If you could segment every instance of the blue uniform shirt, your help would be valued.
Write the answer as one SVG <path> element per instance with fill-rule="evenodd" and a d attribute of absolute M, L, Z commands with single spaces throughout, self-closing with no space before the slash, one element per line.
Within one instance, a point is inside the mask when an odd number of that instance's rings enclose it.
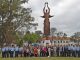
<path fill-rule="evenodd" d="M 76 51 L 79 51 L 79 46 L 77 46 L 76 49 Z"/>
<path fill-rule="evenodd" d="M 5 52 L 6 50 L 4 46 L 2 49 L 2 52 Z"/>
<path fill-rule="evenodd" d="M 5 50 L 8 51 L 9 51 L 9 47 L 5 47 Z"/>
<path fill-rule="evenodd" d="M 14 51 L 14 47 L 10 47 L 10 51 Z"/>
<path fill-rule="evenodd" d="M 15 51 L 19 51 L 19 47 L 15 47 Z"/>

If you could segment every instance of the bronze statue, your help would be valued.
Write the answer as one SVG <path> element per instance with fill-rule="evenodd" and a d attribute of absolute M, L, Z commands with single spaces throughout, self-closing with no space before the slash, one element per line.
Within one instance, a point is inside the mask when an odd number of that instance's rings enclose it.
<path fill-rule="evenodd" d="M 46 36 L 50 35 L 50 25 L 49 18 L 54 17 L 50 15 L 50 8 L 48 6 L 48 2 L 46 2 L 44 7 L 43 10 L 44 16 L 40 16 L 43 18 L 44 18 L 44 35 Z M 47 9 L 46 10 L 46 8 L 47 8 Z"/>

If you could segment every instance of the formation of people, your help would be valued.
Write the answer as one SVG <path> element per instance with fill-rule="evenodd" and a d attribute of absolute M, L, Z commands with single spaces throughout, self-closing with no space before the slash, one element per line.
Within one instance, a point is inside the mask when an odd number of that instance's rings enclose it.
<path fill-rule="evenodd" d="M 2 56 L 3 58 L 14 57 L 53 57 L 57 56 L 66 57 L 80 57 L 80 45 L 76 44 L 77 45 L 61 45 L 47 46 L 31 46 L 33 45 L 25 46 L 19 46 L 15 45 L 17 46 L 13 45 L 9 46 L 6 45 L 2 47 Z"/>

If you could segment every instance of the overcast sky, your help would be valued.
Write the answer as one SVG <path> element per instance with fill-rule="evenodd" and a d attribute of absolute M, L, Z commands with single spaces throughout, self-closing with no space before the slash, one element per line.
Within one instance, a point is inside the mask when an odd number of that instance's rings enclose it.
<path fill-rule="evenodd" d="M 80 30 L 80 0 L 29 0 L 29 3 L 24 5 L 26 7 L 31 7 L 32 9 L 32 16 L 35 17 L 35 21 L 38 22 L 39 27 L 38 25 L 37 30 L 39 30 L 43 31 L 43 27 L 45 27 L 43 25 L 44 21 L 43 23 L 44 19 L 39 16 L 42 16 L 43 15 L 43 11 L 44 3 L 47 1 L 51 10 L 50 13 L 51 11 L 50 15 L 54 15 L 54 17 L 50 18 L 50 27 L 53 28 L 51 27 L 56 27 L 58 31 L 66 32 L 68 35 L 69 36 L 73 34 L 75 32 L 79 32 Z"/>

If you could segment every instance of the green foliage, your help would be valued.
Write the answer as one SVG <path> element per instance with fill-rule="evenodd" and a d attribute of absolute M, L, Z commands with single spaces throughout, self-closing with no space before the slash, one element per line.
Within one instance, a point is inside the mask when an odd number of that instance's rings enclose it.
<path fill-rule="evenodd" d="M 40 39 L 40 35 L 33 33 L 27 33 L 23 38 L 24 41 L 28 41 L 34 43 L 32 42 L 36 42 Z"/>
<path fill-rule="evenodd" d="M 16 42 L 15 43 L 20 46 L 22 46 L 23 42 L 22 38 L 20 38 L 19 34 L 16 32 L 15 36 L 16 35 L 15 39 L 16 37 Z"/>
<path fill-rule="evenodd" d="M 1 28 L 0 32 L 3 32 L 0 35 L 2 35 L 4 37 L 4 39 L 1 39 L 3 41 L 3 40 L 11 40 L 12 41 L 12 39 L 15 40 L 12 38 L 14 36 L 16 37 L 15 35 L 15 32 L 19 31 L 20 29 L 22 29 L 24 26 L 28 31 L 35 23 L 34 24 L 32 23 L 34 21 L 34 18 L 31 16 L 31 12 L 32 12 L 31 8 L 25 8 L 21 5 L 25 3 L 28 3 L 28 0 L 0 0 L 0 27 L 3 27 Z M 9 36 L 9 39 L 8 39 Z M 21 31 L 21 32 L 23 32 Z M 8 36 L 8 35 L 10 35 Z M 10 36 L 12 36 L 10 37 Z M 18 39 L 17 39 L 18 40 Z"/>

